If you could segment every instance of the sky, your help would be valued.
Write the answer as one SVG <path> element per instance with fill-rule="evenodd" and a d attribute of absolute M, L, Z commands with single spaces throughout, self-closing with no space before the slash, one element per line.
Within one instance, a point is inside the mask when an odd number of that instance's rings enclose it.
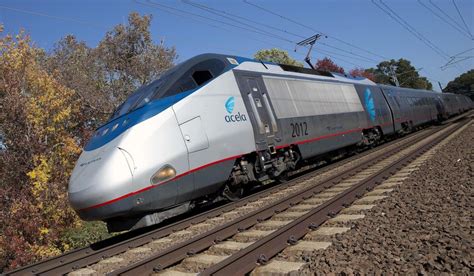
<path fill-rule="evenodd" d="M 383 60 L 404 58 L 410 60 L 422 76 L 428 77 L 435 90 L 439 90 L 438 81 L 444 86 L 460 74 L 474 68 L 474 41 L 470 33 L 474 33 L 473 19 L 474 0 L 187 0 L 0 0 L 0 24 L 4 24 L 4 34 L 15 34 L 22 28 L 29 34 L 36 45 L 50 51 L 60 39 L 70 34 L 85 42 L 91 47 L 96 47 L 107 31 L 112 30 L 115 25 L 127 22 L 128 13 L 135 11 L 143 15 L 150 14 L 154 17 L 151 24 L 152 37 L 156 43 L 163 41 L 166 46 L 174 46 L 179 56 L 178 62 L 202 53 L 220 53 L 252 57 L 259 49 L 278 48 L 287 50 L 293 58 L 302 61 L 308 49 L 294 46 L 304 38 L 320 33 L 325 34 L 317 42 L 312 54 L 313 60 L 328 56 L 347 71 L 355 67 L 364 68 L 374 67 Z M 444 67 L 454 55 L 453 65 Z M 213 13 L 206 12 L 211 8 Z"/>

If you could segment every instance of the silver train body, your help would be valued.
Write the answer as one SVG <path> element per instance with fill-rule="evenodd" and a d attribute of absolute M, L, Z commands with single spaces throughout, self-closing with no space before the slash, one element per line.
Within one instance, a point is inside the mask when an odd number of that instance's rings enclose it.
<path fill-rule="evenodd" d="M 105 220 L 113 232 L 157 223 L 166 218 L 186 211 L 200 201 L 212 200 L 221 195 L 238 197 L 242 187 L 283 177 L 301 163 L 347 147 L 370 145 L 385 136 L 406 131 L 423 124 L 443 119 L 473 108 L 470 98 L 454 94 L 446 94 L 388 86 L 377 85 L 366 79 L 358 79 L 301 68 L 267 63 L 241 57 L 212 54 L 204 54 L 177 65 L 157 80 L 135 92 L 119 107 L 109 122 L 99 128 L 84 149 L 72 174 L 69 185 L 69 202 L 83 220 Z"/>

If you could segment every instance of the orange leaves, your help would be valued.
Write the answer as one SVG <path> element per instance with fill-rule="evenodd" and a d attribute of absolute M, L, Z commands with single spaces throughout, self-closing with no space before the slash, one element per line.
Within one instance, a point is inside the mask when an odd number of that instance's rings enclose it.
<path fill-rule="evenodd" d="M 375 82 L 375 75 L 371 72 L 366 69 L 360 68 L 355 68 L 351 70 L 350 70 L 349 74 L 354 77 L 363 77 Z"/>
<path fill-rule="evenodd" d="M 344 73 L 344 69 L 335 63 L 329 58 L 326 57 L 322 59 L 318 59 L 318 60 L 315 65 L 315 68 L 318 70 L 332 72 L 341 73 L 343 74 Z"/>
<path fill-rule="evenodd" d="M 48 257 L 59 253 L 65 248 L 58 241 L 66 229 L 75 223 L 78 219 L 67 203 L 67 182 L 80 150 L 73 121 L 80 116 L 79 105 L 75 92 L 61 84 L 38 63 L 42 50 L 32 46 L 28 37 L 22 34 L 0 38 L 0 96 L 0 130 L 4 132 L 6 141 L 10 145 L 5 153 L 1 153 L 2 170 L 0 170 L 0 194 L 2 198 L 0 212 L 0 236 L 7 236 L 8 240 L 0 239 L 0 248 L 5 248 L 0 259 L 6 258 L 11 266 L 20 265 L 39 257 Z"/>

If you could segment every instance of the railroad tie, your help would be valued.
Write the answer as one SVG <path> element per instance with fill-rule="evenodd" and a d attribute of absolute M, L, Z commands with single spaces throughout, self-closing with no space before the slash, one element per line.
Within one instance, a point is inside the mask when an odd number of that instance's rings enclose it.
<path fill-rule="evenodd" d="M 252 271 L 251 276 L 266 276 L 270 275 L 275 276 L 294 276 L 301 275 L 302 271 L 308 266 L 306 263 L 299 262 L 295 262 L 279 261 L 274 260 L 263 266 L 258 267 Z"/>

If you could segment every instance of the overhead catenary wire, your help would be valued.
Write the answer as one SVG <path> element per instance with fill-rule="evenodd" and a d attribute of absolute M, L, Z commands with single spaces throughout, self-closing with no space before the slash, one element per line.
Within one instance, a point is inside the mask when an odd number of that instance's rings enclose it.
<path fill-rule="evenodd" d="M 435 52 L 440 56 L 445 59 L 449 59 L 449 55 L 440 49 L 429 40 L 426 38 L 413 27 L 405 20 L 386 4 L 381 0 L 379 0 L 380 4 L 377 3 L 376 0 L 372 0 L 372 3 L 378 7 L 381 10 L 388 15 L 395 21 L 408 31 L 414 36 Z"/>
<path fill-rule="evenodd" d="M 447 24 L 456 30 L 462 35 L 465 37 L 470 39 L 471 37 L 471 35 L 458 26 L 456 22 L 448 15 L 437 6 L 433 3 L 430 3 L 433 5 L 445 15 L 446 16 L 444 17 L 438 13 L 430 7 L 424 3 L 423 4 L 422 0 L 418 0 L 418 3 L 423 7 L 429 11 L 430 13 L 434 15 Z M 445 17 L 447 17 L 448 18 L 449 18 L 455 23 L 454 25 L 451 21 L 450 23 Z"/>
<path fill-rule="evenodd" d="M 447 18 L 457 26 L 463 31 L 467 33 L 470 36 L 468 29 L 467 32 L 461 24 L 460 24 L 447 13 L 431 0 L 429 0 L 429 3 L 439 11 Z"/>
<path fill-rule="evenodd" d="M 149 3 L 143 3 L 139 1 L 135 0 L 135 2 L 159 9 L 166 12 L 171 13 L 170 11 L 174 11 L 175 16 L 180 16 L 183 14 L 189 15 L 193 17 L 197 17 L 204 20 L 198 20 L 203 21 L 207 20 L 211 21 L 225 24 L 229 26 L 241 29 L 245 31 L 250 31 L 254 33 L 256 32 L 253 29 L 252 31 L 247 28 L 243 28 L 234 24 L 228 23 L 227 22 L 223 23 L 223 21 L 212 18 L 207 17 L 187 11 L 173 7 L 168 6 L 154 2 L 150 0 L 146 1 Z M 338 53 L 330 52 L 326 50 L 318 49 L 319 52 L 331 58 L 342 62 L 348 64 L 355 66 L 358 68 L 364 68 L 365 66 L 352 62 L 340 57 L 341 56 L 354 59 L 356 58 L 347 56 Z M 272 44 L 268 41 L 258 40 L 258 39 L 245 36 L 247 38 L 267 44 Z M 289 52 L 292 50 L 279 46 L 281 45 L 276 45 L 276 47 L 281 48 Z M 297 53 L 299 55 L 303 56 L 305 54 Z M 230 16 L 229 12 L 228 14 Z"/>
<path fill-rule="evenodd" d="M 355 59 L 362 59 L 366 61 L 377 63 L 380 61 L 373 59 L 365 57 L 366 56 L 359 55 L 351 51 L 348 51 L 335 46 L 329 44 L 324 42 L 320 42 L 318 43 L 327 47 L 347 53 L 357 57 L 359 57 Z"/>
<path fill-rule="evenodd" d="M 450 60 L 444 65 L 439 68 L 444 71 L 446 69 L 456 64 L 469 59 L 474 58 L 474 56 L 461 56 L 464 54 L 473 50 L 474 50 L 474 48 L 471 48 L 456 54 L 450 57 Z"/>
<path fill-rule="evenodd" d="M 435 3 L 431 0 L 428 0 L 428 2 L 442 14 L 453 23 L 457 26 L 461 28 L 463 28 L 458 22 L 451 17 L 451 16 Z"/>
<path fill-rule="evenodd" d="M 250 2 L 250 0 L 243 0 L 243 2 L 249 5 L 280 18 L 287 21 L 295 24 L 301 27 L 320 33 L 329 37 L 344 44 L 355 48 L 365 52 L 382 58 L 386 60 L 390 59 L 389 58 L 365 49 L 363 48 L 343 40 L 330 35 L 322 31 L 309 26 L 283 15 L 275 12 L 260 5 Z M 440 50 L 436 50 L 435 45 L 429 47 L 434 48 L 434 52 L 439 51 L 438 55 L 439 54 L 446 59 L 448 58 L 448 54 L 442 52 L 444 51 Z M 318 43 L 323 45 L 323 42 Z M 353 54 L 355 53 L 351 52 L 349 53 Z M 319 50 L 322 52 L 320 48 Z"/>
<path fill-rule="evenodd" d="M 361 62 L 373 64 L 373 62 L 365 59 L 359 58 L 352 56 L 350 56 L 342 54 L 328 50 L 324 48 L 322 48 L 324 45 L 322 47 L 320 43 L 319 45 L 315 45 L 315 47 L 314 48 L 319 51 L 326 51 L 324 52 L 340 56 L 341 57 L 349 58 L 355 60 L 361 61 Z"/>
<path fill-rule="evenodd" d="M 440 56 L 441 56 L 446 59 L 450 59 L 451 58 L 450 55 L 445 52 L 436 45 L 430 40 L 425 37 L 411 25 L 386 4 L 382 1 L 384 0 L 379 0 L 382 5 L 383 5 L 398 18 L 412 30 L 421 38 L 425 41 L 432 45 L 434 49 L 435 49 L 441 53 Z M 458 71 L 461 72 L 459 67 L 457 67 Z"/>
<path fill-rule="evenodd" d="M 186 15 L 185 19 L 195 21 L 212 27 L 218 29 L 222 30 L 226 32 L 232 32 L 232 30 L 226 28 L 219 25 L 214 24 L 207 22 L 214 20 L 210 20 L 206 17 L 201 16 L 196 14 L 189 13 L 186 11 L 174 8 L 169 7 L 162 5 L 156 5 L 149 3 L 142 2 L 138 0 L 134 0 L 135 3 L 162 11 L 180 18 L 183 18 L 183 14 Z M 261 43 L 266 45 L 271 42 L 266 41 L 253 37 L 247 35 L 243 37 L 246 39 L 250 39 Z M 238 51 L 240 50 L 232 49 L 232 51 Z M 277 44 L 272 44 L 275 45 Z M 229 49 L 224 49 L 227 50 Z"/>
<path fill-rule="evenodd" d="M 466 50 L 456 54 L 451 57 L 457 57 L 461 55 L 470 51 L 473 51 L 474 49 L 474 48 L 471 48 Z"/>
<path fill-rule="evenodd" d="M 174 7 L 171 7 L 163 4 L 159 4 L 150 0 L 145 3 L 137 0 L 133 0 L 138 4 L 145 5 L 151 7 L 179 16 L 175 13 L 184 14 L 194 17 L 197 17 L 201 19 L 221 23 L 234 27 L 247 31 L 251 31 L 250 29 L 244 27 L 242 28 L 237 25 L 212 18 L 207 17 L 191 12 Z M 289 52 L 293 51 L 280 45 L 274 44 L 270 42 L 257 39 L 252 37 L 251 39 L 257 41 L 261 42 L 265 44 L 275 46 L 273 47 L 281 48 Z M 336 56 L 341 54 L 334 53 L 330 56 L 335 59 L 340 60 L 346 63 L 358 66 L 358 67 L 362 68 L 363 66 L 357 64 Z M 244 36 L 248 39 L 250 37 Z M 353 57 L 352 57 L 354 59 L 358 59 Z M 169 12 L 173 11 L 174 13 Z M 252 32 L 256 33 L 253 30 Z"/>
<path fill-rule="evenodd" d="M 156 7 L 157 8 L 165 9 L 179 12 L 184 14 L 189 15 L 196 17 L 201 18 L 205 20 L 216 22 L 222 24 L 236 28 L 259 34 L 288 42 L 289 43 L 293 43 L 293 41 L 285 39 L 281 37 L 275 36 L 273 36 L 264 32 L 261 32 L 257 30 L 237 25 L 217 19 L 213 18 L 211 18 L 198 14 L 180 9 L 159 3 L 149 0 L 147 0 L 147 3 L 144 3 L 137 0 L 133 0 L 137 3 L 142 4 L 148 4 Z"/>
<path fill-rule="evenodd" d="M 233 13 L 226 12 L 226 11 L 213 8 L 210 7 L 203 4 L 201 4 L 195 3 L 189 0 L 180 0 L 184 3 L 201 9 L 217 12 L 219 12 L 227 16 L 232 17 L 238 18 L 252 23 L 255 24 L 263 26 L 267 28 L 275 30 L 299 38 L 304 40 L 305 36 L 286 30 L 279 28 L 263 23 L 255 21 L 255 20 L 240 16 Z"/>
<path fill-rule="evenodd" d="M 442 70 L 444 70 L 450 67 L 451 66 L 466 60 L 468 60 L 472 58 L 474 58 L 474 56 L 468 56 L 466 57 L 462 57 L 457 60 L 454 58 L 453 58 L 444 65 L 439 68 Z"/>
<path fill-rule="evenodd" d="M 422 42 L 431 49 L 442 58 L 446 60 L 450 60 L 450 55 L 445 52 L 436 45 L 430 40 L 425 37 L 411 25 L 386 4 L 381 0 L 378 1 L 385 7 L 383 7 L 377 3 L 376 0 L 372 0 L 372 3 L 385 13 L 391 17 L 395 21 L 408 31 L 414 36 Z M 461 72 L 461 69 L 458 67 L 456 67 L 458 72 Z"/>
<path fill-rule="evenodd" d="M 93 27 L 105 28 L 109 27 L 105 26 L 89 22 L 90 21 L 81 20 L 68 17 L 61 17 L 47 14 L 29 10 L 27 10 L 0 5 L 0 9 L 4 9 L 13 11 L 26 14 L 53 19 L 58 20 L 72 22 Z"/>
<path fill-rule="evenodd" d="M 243 2 L 249 5 L 280 18 L 284 20 L 288 21 L 305 28 L 321 34 L 333 39 L 341 43 L 367 53 L 378 57 L 384 59 L 389 59 L 389 58 L 366 49 L 358 46 L 352 43 L 348 42 L 322 31 L 316 29 L 312 27 L 299 22 L 283 15 L 277 13 L 260 5 L 259 5 L 252 3 L 248 0 L 243 0 Z"/>
<path fill-rule="evenodd" d="M 223 10 L 216 9 L 203 4 L 199 4 L 194 2 L 190 0 L 182 0 L 183 3 L 187 4 L 210 13 L 227 19 L 233 22 L 238 24 L 242 24 L 246 26 L 252 27 L 260 31 L 265 31 L 260 28 L 255 27 L 255 25 L 259 25 L 269 28 L 301 38 L 306 38 L 306 37 L 295 33 L 262 23 L 257 22 L 257 21 L 227 12 Z M 372 62 L 378 63 L 380 61 L 373 59 L 369 58 L 350 51 L 345 50 L 327 43 L 319 42 L 319 44 L 322 44 L 330 48 L 335 49 L 342 52 L 350 54 L 355 56 L 355 58 L 351 57 L 347 57 L 359 60 L 363 59 L 367 61 Z M 244 21 L 252 22 L 254 25 L 251 25 Z M 234 19 L 239 17 L 239 20 Z M 276 35 L 272 33 L 268 34 Z M 292 43 L 295 44 L 295 42 Z"/>
<path fill-rule="evenodd" d="M 283 41 L 288 42 L 294 44 L 297 42 L 264 30 L 255 26 L 242 21 L 243 20 L 237 20 L 228 15 L 224 14 L 220 11 L 218 11 L 207 6 L 184 0 L 183 3 L 187 4 L 202 10 L 209 13 L 213 14 L 231 21 L 238 24 L 245 26 L 258 32 L 261 34 L 271 37 L 279 39 Z"/>
<path fill-rule="evenodd" d="M 452 2 L 456 10 L 464 25 L 467 32 L 470 34 L 471 38 L 473 37 L 471 32 L 459 9 L 455 1 L 456 0 L 452 0 Z"/>

